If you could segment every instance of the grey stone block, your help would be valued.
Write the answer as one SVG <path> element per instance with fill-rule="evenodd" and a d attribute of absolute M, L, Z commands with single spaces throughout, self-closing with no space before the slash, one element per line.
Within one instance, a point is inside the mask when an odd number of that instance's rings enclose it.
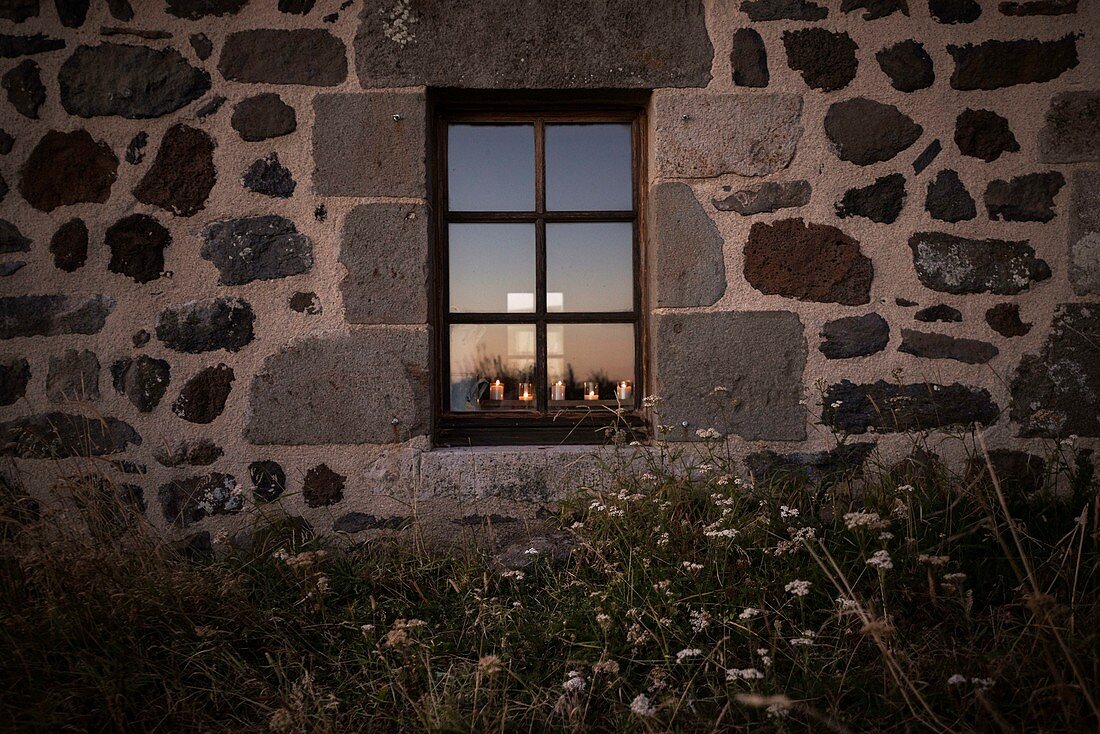
<path fill-rule="evenodd" d="M 1072 190 L 1070 236 L 1070 279 L 1076 295 L 1100 295 L 1100 169 L 1074 171 L 1071 175 L 1071 186 Z"/>
<path fill-rule="evenodd" d="M 414 324 L 427 322 L 428 262 L 428 237 L 429 219 L 427 207 L 413 204 L 366 204 L 357 207 L 348 214 L 343 225 L 340 262 L 348 269 L 340 288 L 344 300 L 346 319 L 351 323 L 380 324 Z"/>
<path fill-rule="evenodd" d="M 1054 96 L 1046 115 L 1045 122 L 1039 137 L 1040 159 L 1045 162 L 1066 163 L 1089 161 L 1100 161 L 1100 90 L 1064 92 Z"/>
<path fill-rule="evenodd" d="M 690 307 L 711 305 L 723 296 L 727 286 L 725 265 L 723 255 L 723 240 L 715 224 L 704 210 L 689 185 L 673 182 L 660 184 L 653 191 L 653 225 L 656 260 L 655 288 L 657 307 Z"/>
<path fill-rule="evenodd" d="M 62 403 L 80 400 L 98 400 L 100 396 L 99 387 L 99 378 L 100 364 L 95 354 L 88 350 L 67 349 L 64 353 L 50 357 L 46 382 L 46 393 L 49 400 L 55 403 Z"/>

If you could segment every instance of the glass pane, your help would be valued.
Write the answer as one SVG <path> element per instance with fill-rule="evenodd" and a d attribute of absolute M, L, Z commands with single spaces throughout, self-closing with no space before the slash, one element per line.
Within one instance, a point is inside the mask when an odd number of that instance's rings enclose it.
<path fill-rule="evenodd" d="M 492 312 L 527 313 L 535 311 L 535 224 L 496 223 L 492 224 L 451 224 L 448 229 L 449 245 L 449 299 L 451 313 Z"/>
<path fill-rule="evenodd" d="M 634 405 L 635 345 L 633 324 L 548 324 L 547 329 L 547 347 L 549 391 L 549 405 L 551 410 L 572 407 L 620 406 L 632 409 Z"/>
<path fill-rule="evenodd" d="M 448 132 L 448 188 L 449 207 L 450 211 L 533 211 L 535 207 L 534 125 L 450 125 Z"/>
<path fill-rule="evenodd" d="M 632 210 L 631 127 L 627 124 L 578 124 L 574 125 L 547 125 L 545 129 L 546 164 L 546 198 L 548 211 Z"/>
<path fill-rule="evenodd" d="M 536 408 L 534 380 L 536 347 L 536 326 L 529 324 L 460 324 L 450 326 L 450 407 L 451 411 L 532 410 Z"/>
<path fill-rule="evenodd" d="M 587 312 L 608 311 L 632 311 L 634 307 L 633 290 L 633 227 L 631 223 L 547 223 L 546 228 L 547 311 Z"/>

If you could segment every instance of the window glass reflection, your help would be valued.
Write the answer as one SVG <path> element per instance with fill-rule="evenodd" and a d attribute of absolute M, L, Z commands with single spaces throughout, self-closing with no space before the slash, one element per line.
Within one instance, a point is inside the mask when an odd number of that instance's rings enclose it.
<path fill-rule="evenodd" d="M 450 326 L 450 407 L 452 411 L 468 412 L 492 410 L 534 410 L 536 405 L 534 378 L 535 372 L 536 338 L 535 326 L 527 324 L 458 324 Z"/>
<path fill-rule="evenodd" d="M 575 312 L 633 311 L 633 224 L 628 222 L 600 223 L 547 223 L 546 233 L 547 311 Z"/>
<path fill-rule="evenodd" d="M 494 223 L 490 224 L 450 224 L 448 228 L 449 286 L 450 312 L 455 313 L 529 313 L 535 311 L 535 224 Z"/>
<path fill-rule="evenodd" d="M 535 207 L 535 178 L 534 127 L 530 125 L 450 125 L 448 129 L 448 179 L 447 184 L 448 206 L 451 211 L 533 211 Z"/>
<path fill-rule="evenodd" d="M 633 408 L 635 401 L 634 325 L 630 324 L 548 324 L 547 329 L 547 368 L 549 404 L 551 410 L 574 407 L 599 406 Z"/>
<path fill-rule="evenodd" d="M 552 211 L 581 211 L 632 210 L 631 126 L 627 124 L 549 124 L 545 128 L 546 207 Z"/>

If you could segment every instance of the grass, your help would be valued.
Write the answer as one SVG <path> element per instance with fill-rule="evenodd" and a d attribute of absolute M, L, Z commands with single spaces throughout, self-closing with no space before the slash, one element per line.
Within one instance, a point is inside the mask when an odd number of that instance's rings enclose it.
<path fill-rule="evenodd" d="M 1054 446 L 1038 487 L 1020 477 L 995 477 L 978 442 L 969 468 L 954 471 L 929 458 L 885 466 L 874 455 L 861 472 L 813 482 L 797 475 L 743 483 L 723 441 L 710 440 L 692 447 L 671 443 L 637 456 L 630 447 L 610 447 L 604 455 L 612 481 L 601 491 L 578 488 L 556 523 L 576 543 L 567 562 L 532 552 L 523 570 L 502 570 L 487 547 L 431 548 L 379 540 L 348 548 L 317 537 L 291 517 L 258 524 L 247 551 L 220 544 L 216 554 L 203 554 L 160 537 L 117 489 L 99 478 L 76 481 L 41 512 L 12 486 L 3 487 L 0 564 L 0 728 L 24 731 L 636 731 L 1095 731 L 1100 723 L 1100 571 L 1097 567 L 1100 505 L 1088 455 L 1065 443 Z"/>

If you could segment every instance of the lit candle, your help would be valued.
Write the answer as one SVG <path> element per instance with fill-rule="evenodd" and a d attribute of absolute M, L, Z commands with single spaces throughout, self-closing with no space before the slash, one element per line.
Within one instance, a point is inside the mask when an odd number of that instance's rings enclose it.
<path fill-rule="evenodd" d="M 551 399 L 555 401 L 561 401 L 565 399 L 565 383 L 559 380 L 552 385 L 552 392 Z"/>
<path fill-rule="evenodd" d="M 533 401 L 534 399 L 533 383 L 524 382 L 519 384 L 519 401 Z"/>
<path fill-rule="evenodd" d="M 631 400 L 632 394 L 632 385 L 630 381 L 620 381 L 616 388 L 616 397 L 618 401 L 623 402 Z"/>
<path fill-rule="evenodd" d="M 499 401 L 503 400 L 504 392 L 504 387 L 502 382 L 497 378 L 490 386 L 490 400 Z"/>
<path fill-rule="evenodd" d="M 584 399 L 590 401 L 599 400 L 599 394 L 598 383 L 594 382 L 585 382 L 584 387 Z"/>

